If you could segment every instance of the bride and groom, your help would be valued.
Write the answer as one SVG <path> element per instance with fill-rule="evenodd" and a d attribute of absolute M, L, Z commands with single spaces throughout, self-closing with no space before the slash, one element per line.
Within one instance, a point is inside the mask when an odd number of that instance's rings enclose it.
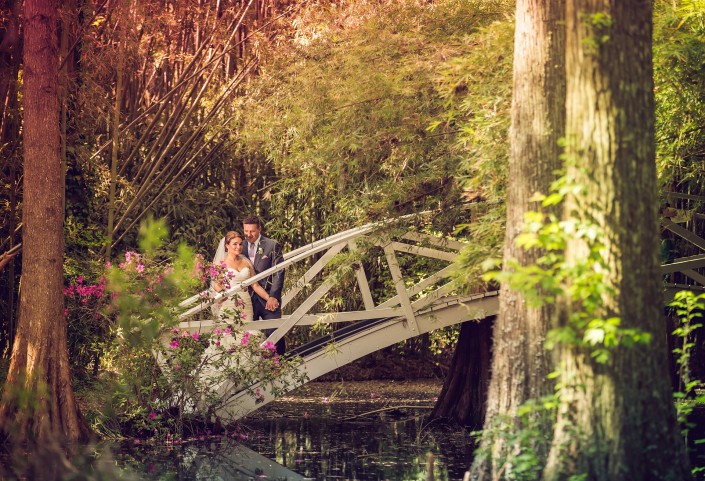
<path fill-rule="evenodd" d="M 225 263 L 231 283 L 239 283 L 282 262 L 283 256 L 279 243 L 262 235 L 262 223 L 256 215 L 243 218 L 243 235 L 235 231 L 229 231 L 219 244 L 213 262 L 216 266 Z M 221 312 L 226 309 L 236 310 L 236 305 L 242 312 L 244 322 L 262 320 L 277 319 L 281 317 L 281 297 L 284 280 L 284 271 L 280 270 L 252 285 L 250 290 L 235 293 L 218 307 Z M 283 354 L 285 347 L 283 338 L 277 344 L 277 353 Z M 215 282 L 212 287 L 219 292 L 226 287 Z"/>

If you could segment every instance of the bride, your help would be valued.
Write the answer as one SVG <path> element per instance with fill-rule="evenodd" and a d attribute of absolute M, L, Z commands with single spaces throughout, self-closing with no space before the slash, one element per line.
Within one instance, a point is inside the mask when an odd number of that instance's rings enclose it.
<path fill-rule="evenodd" d="M 224 251 L 219 247 L 213 262 L 217 265 L 224 263 L 227 270 L 229 282 L 234 284 L 243 282 L 254 274 L 254 269 L 248 258 L 242 255 L 243 247 L 243 237 L 240 233 L 233 231 L 228 231 L 222 244 Z M 215 314 L 219 317 L 229 317 L 233 312 L 242 311 L 241 319 L 242 323 L 253 321 L 253 304 L 247 289 L 243 289 L 234 293 L 225 300 L 215 306 Z M 270 296 L 259 283 L 254 283 L 251 287 L 255 293 L 266 301 Z M 227 291 L 227 287 L 218 282 L 213 282 L 212 289 L 217 292 Z"/>

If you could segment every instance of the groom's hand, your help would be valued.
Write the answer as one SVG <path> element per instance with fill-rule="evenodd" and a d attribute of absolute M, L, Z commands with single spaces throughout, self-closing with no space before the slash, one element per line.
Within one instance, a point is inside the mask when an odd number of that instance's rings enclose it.
<path fill-rule="evenodd" d="M 275 311 L 278 309 L 279 305 L 279 301 L 275 298 L 272 296 L 270 296 L 266 303 L 266 304 L 265 308 L 270 311 Z"/>

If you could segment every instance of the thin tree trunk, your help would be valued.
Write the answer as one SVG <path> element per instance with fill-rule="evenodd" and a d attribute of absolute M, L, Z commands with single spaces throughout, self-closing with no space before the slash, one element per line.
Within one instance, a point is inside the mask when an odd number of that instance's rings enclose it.
<path fill-rule="evenodd" d="M 120 144 L 120 112 L 122 100 L 124 64 L 124 51 L 126 47 L 124 40 L 121 36 L 118 41 L 118 60 L 117 71 L 116 94 L 113 113 L 112 134 L 112 143 L 108 211 L 108 218 L 106 232 L 105 257 L 108 262 L 111 258 L 114 230 L 114 225 L 116 209 L 116 192 L 119 150 Z M 125 30 L 120 25 L 120 32 Z"/>
<path fill-rule="evenodd" d="M 51 0 L 25 0 L 24 7 L 24 183 L 23 212 L 23 288 L 20 295 L 19 321 L 8 374 L 0 408 L 0 430 L 17 441 L 33 439 L 41 441 L 59 438 L 70 440 L 86 439 L 88 431 L 75 402 L 69 371 L 63 296 L 63 222 L 59 124 L 59 107 L 57 91 L 58 68 L 57 3 Z"/>
<path fill-rule="evenodd" d="M 565 480 L 574 475 L 585 475 L 589 480 L 602 481 L 686 480 L 690 478 L 684 443 L 677 429 L 668 371 L 666 334 L 662 309 L 663 298 L 657 258 L 658 246 L 652 55 L 652 3 L 648 0 L 568 0 L 567 5 L 567 136 L 568 156 L 576 164 L 568 170 L 583 190 L 566 198 L 563 217 L 590 219 L 604 231 L 602 252 L 606 263 L 606 281 L 612 289 L 604 292 L 598 317 L 620 317 L 620 329 L 633 329 L 650 335 L 652 341 L 631 346 L 623 342 L 610 349 L 607 361 L 599 364 L 592 356 L 590 348 L 583 343 L 562 345 L 559 351 L 562 389 L 554 438 L 544 476 L 547 481 Z M 558 305 L 558 321 L 561 326 L 569 326 L 569 316 L 584 311 L 583 303 L 564 298 Z M 572 239 L 567 246 L 566 262 L 577 263 L 584 259 L 588 247 L 578 239 Z"/>

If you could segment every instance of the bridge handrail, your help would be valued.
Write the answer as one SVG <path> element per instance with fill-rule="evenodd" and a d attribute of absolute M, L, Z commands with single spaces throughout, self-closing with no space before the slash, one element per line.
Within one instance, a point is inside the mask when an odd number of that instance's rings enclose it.
<path fill-rule="evenodd" d="M 284 261 L 242 282 L 236 284 L 229 289 L 215 294 L 206 291 L 196 294 L 181 302 L 178 306 L 183 308 L 201 300 L 199 304 L 178 315 L 179 321 L 203 311 L 216 301 L 230 296 L 234 293 L 255 283 L 303 259 L 336 245 L 364 235 L 378 229 L 409 218 L 423 214 L 410 214 L 396 218 L 373 222 L 323 238 L 284 254 Z"/>

